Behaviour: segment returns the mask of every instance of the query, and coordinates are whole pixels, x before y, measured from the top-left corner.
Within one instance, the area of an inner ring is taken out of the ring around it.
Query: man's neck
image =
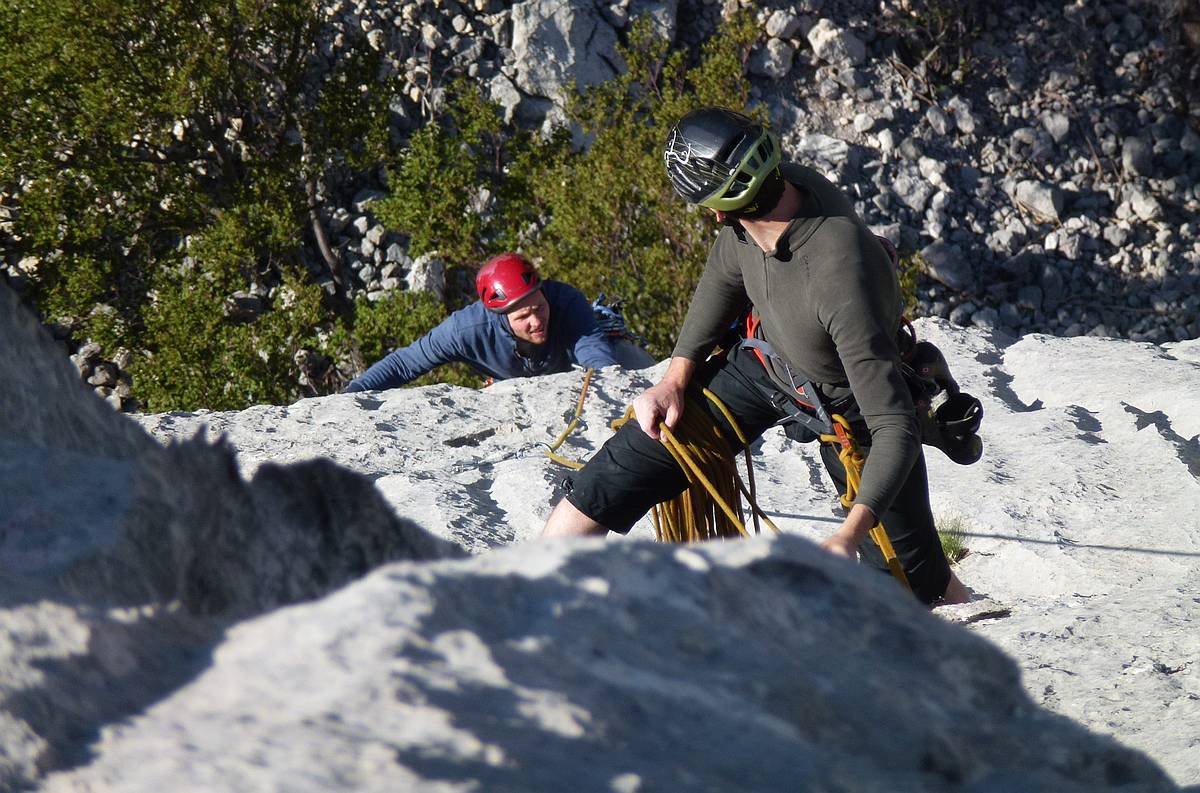
[[[794,218],[798,215],[804,204],[803,194],[790,182],[785,182],[784,191],[774,210],[761,217],[753,219],[741,219],[740,223],[742,227],[764,253],[773,253],[780,237]]]

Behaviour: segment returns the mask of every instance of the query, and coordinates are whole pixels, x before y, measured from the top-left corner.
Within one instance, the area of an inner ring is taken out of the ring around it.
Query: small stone
[[[1032,310],[1038,310],[1042,308],[1043,294],[1040,287],[1032,285],[1026,285],[1018,289],[1016,299],[1019,306]]]
[[[978,310],[971,315],[971,323],[977,327],[988,329],[998,329],[1000,322],[998,313],[995,308],[985,307]]]
[[[441,299],[444,295],[446,285],[445,264],[434,254],[430,253],[419,257],[414,261],[405,280],[409,290],[430,292]]]
[[[119,369],[124,370],[128,369],[134,362],[134,354],[128,348],[120,347],[113,356],[113,362]]]
[[[1043,126],[1057,144],[1061,142],[1066,138],[1069,131],[1070,125],[1069,119],[1064,113],[1058,112],[1045,112],[1041,118]]]
[[[857,65],[864,63],[866,56],[866,48],[864,43],[850,31],[841,29],[829,18],[822,18],[806,35],[814,53],[819,59],[827,63]]]
[[[87,380],[88,384],[95,386],[111,387],[117,385],[118,373],[117,368],[112,362],[102,361],[95,365],[92,374]]]
[[[782,9],[773,11],[767,20],[765,27],[766,34],[771,37],[781,39],[791,39],[800,27],[801,22],[798,16],[788,11]]]
[[[936,187],[943,190],[948,190],[949,186],[945,180],[944,176],[946,167],[945,163],[930,157],[921,157],[918,161],[918,169],[924,179]]]
[[[879,151],[885,154],[888,154],[895,150],[896,147],[894,134],[891,129],[884,129],[877,133],[876,138],[878,145]]]
[[[953,116],[954,122],[960,132],[969,135],[974,133],[977,123],[970,101],[960,96],[955,96],[948,101],[947,108]]]
[[[920,253],[928,268],[928,274],[948,287],[957,291],[969,291],[975,286],[975,276],[970,262],[957,245],[938,241],[923,248]]]
[[[1153,172],[1153,155],[1151,146],[1147,141],[1139,137],[1127,137],[1123,143],[1121,152],[1122,166],[1126,174],[1147,176]]]
[[[252,322],[265,311],[266,307],[259,296],[242,291],[237,291],[224,300],[224,316],[235,322]]]
[[[790,44],[783,40],[775,38],[767,41],[766,45],[755,50],[751,55],[749,69],[751,73],[774,79],[782,79],[790,72],[794,58],[794,51]]]
[[[902,202],[916,212],[924,212],[926,205],[935,188],[922,179],[912,177],[906,174],[901,174],[892,181],[891,186],[892,190]]]
[[[1179,143],[1180,149],[1193,157],[1200,155],[1200,136],[1189,127],[1185,127]]]
[[[102,353],[102,348],[100,344],[95,342],[87,342],[80,347],[76,354],[78,360],[90,364],[98,362]]]
[[[950,322],[960,326],[966,326],[970,324],[972,316],[976,308],[973,303],[969,302],[959,305],[950,311],[949,318]]]
[[[818,81],[817,89],[818,96],[823,99],[830,100],[835,99],[841,94],[842,88],[838,83],[831,79],[826,78]]]
[[[1163,212],[1161,204],[1153,194],[1139,187],[1135,187],[1130,191],[1129,204],[1135,215],[1139,218],[1146,221],[1161,217]]]
[[[861,112],[854,117],[853,126],[854,130],[859,133],[865,133],[871,130],[875,124],[875,120],[869,113]]]
[[[346,227],[350,223],[351,217],[350,213],[344,208],[338,207],[330,216],[326,222],[328,230],[333,234],[340,234]]]
[[[1064,281],[1062,276],[1054,265],[1046,262],[1041,272],[1040,285],[1043,296],[1043,310],[1051,311],[1057,308],[1062,296],[1064,288]]]
[[[935,133],[941,136],[946,135],[950,130],[950,119],[941,109],[935,106],[930,106],[925,113],[925,119]]]
[[[423,47],[427,50],[431,52],[437,51],[444,42],[444,37],[434,24],[426,23],[421,26],[421,42]]]
[[[1062,192],[1058,187],[1033,180],[1024,180],[1017,183],[1014,193],[1014,200],[1018,207],[1027,210],[1042,222],[1051,222],[1059,220],[1064,205]]]
[[[354,197],[352,201],[352,205],[356,212],[361,215],[367,213],[370,209],[370,205],[374,202],[385,198],[386,194],[378,190],[365,189],[358,192]]]
[[[918,161],[923,154],[922,146],[919,140],[911,136],[905,138],[900,144],[898,149],[902,157],[911,161]]]
[[[398,243],[392,243],[386,248],[385,260],[391,262],[402,263],[406,261],[407,257],[405,249]]]

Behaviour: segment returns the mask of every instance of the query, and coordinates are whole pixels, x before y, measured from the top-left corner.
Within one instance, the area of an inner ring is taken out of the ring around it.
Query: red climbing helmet
[[[541,280],[537,271],[533,264],[523,256],[514,252],[505,252],[490,259],[479,270],[476,280],[476,288],[479,298],[488,310],[503,313],[515,303],[541,287]]]

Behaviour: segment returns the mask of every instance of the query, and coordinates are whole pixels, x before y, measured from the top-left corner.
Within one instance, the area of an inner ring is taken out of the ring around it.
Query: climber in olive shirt
[[[689,201],[711,208],[724,226],[713,245],[664,379],[634,400],[638,426],[627,424],[587,463],[546,523],[544,536],[625,533],[652,505],[681,493],[688,482],[658,438],[658,423],[673,427],[683,411],[685,390],[708,387],[729,407],[745,435],[752,439],[789,416],[770,395],[782,393],[781,382],[802,371],[825,399],[851,420],[856,438],[868,454],[856,500],[838,529],[821,544],[832,553],[852,559],[859,553],[878,566],[883,559],[866,539],[873,524],[882,520],[915,594],[925,603],[966,601],[968,593],[946,563],[930,510],[925,466],[915,409],[901,370],[896,340],[901,300],[896,275],[888,255],[836,187],[808,167],[781,163],[777,140],[765,128],[741,114],[714,107],[691,112],[676,125],[663,155],[675,191]],[[750,300],[760,321],[760,335],[777,355],[760,360],[753,351],[736,344],[725,356],[704,360]],[[822,460],[840,490],[845,484],[845,470],[830,446],[822,445]],[[689,409],[706,409],[729,440],[736,437],[723,418],[703,398],[689,402]]]

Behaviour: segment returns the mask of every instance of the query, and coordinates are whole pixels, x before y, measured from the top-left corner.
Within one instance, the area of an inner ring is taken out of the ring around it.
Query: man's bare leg
[[[541,537],[573,537],[602,536],[608,533],[607,529],[581,512],[564,497],[554,509],[548,519],[543,529]]]
[[[950,605],[954,604],[965,603],[969,601],[969,594],[965,586],[952,570],[944,595],[938,605]]]

